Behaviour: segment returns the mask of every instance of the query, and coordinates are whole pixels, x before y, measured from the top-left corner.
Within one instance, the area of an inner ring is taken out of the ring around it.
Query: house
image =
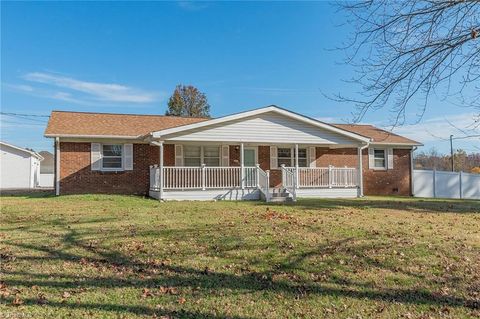
[[[16,146],[2,141],[0,141],[0,189],[31,189],[38,186],[40,174],[40,163],[43,159],[43,157],[34,151]]]
[[[146,194],[158,199],[167,200],[198,199],[246,199],[285,200],[301,197],[353,197],[367,195],[412,195],[412,150],[421,144],[417,142],[370,125],[328,124],[276,106],[269,106],[214,119],[173,117],[169,116],[90,113],[53,111],[44,136],[55,139],[56,176],[55,182],[56,194],[101,193]]]

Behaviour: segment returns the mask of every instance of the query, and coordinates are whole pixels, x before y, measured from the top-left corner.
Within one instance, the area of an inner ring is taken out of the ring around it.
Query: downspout
[[[359,167],[359,175],[358,173],[359,179],[358,183],[359,185],[359,191],[358,195],[359,197],[363,197],[364,196],[363,187],[363,150],[367,148],[369,145],[369,143],[367,143],[367,144],[361,147],[358,147]]]
[[[58,196],[60,195],[60,141],[59,137],[56,137],[55,140],[55,195]]]
[[[410,154],[410,190],[411,196],[415,196],[414,185],[413,172],[414,174],[413,157],[413,152],[417,150],[417,148],[419,147],[415,146],[411,149]]]

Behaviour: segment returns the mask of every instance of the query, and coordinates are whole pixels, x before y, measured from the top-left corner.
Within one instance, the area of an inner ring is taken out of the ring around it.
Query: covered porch
[[[150,184],[149,193],[151,197],[163,200],[264,200],[268,202],[273,201],[296,201],[297,197],[354,197],[361,196],[361,147],[356,146],[358,158],[357,165],[351,166],[344,165],[340,167],[332,165],[316,167],[317,155],[317,148],[325,149],[333,145],[310,145],[290,144],[264,145],[252,143],[229,144],[189,143],[170,145],[166,149],[174,149],[175,165],[165,165],[165,142],[152,142],[160,148],[159,164],[150,166]],[[195,156],[199,156],[201,165],[195,165],[198,161]]]

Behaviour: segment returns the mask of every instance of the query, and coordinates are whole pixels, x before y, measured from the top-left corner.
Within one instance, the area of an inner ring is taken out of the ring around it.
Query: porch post
[[[299,161],[298,157],[299,155],[298,144],[295,144],[295,173],[296,171],[295,180],[296,181],[294,187],[297,188],[299,187]]]
[[[362,155],[362,151],[363,147],[359,147],[357,148],[358,162],[358,191],[359,189],[358,195],[359,197],[363,197],[363,170]]]
[[[163,174],[164,150],[163,141],[159,143],[159,192],[160,192],[159,196],[159,200],[162,200],[163,198]]]
[[[241,189],[244,189],[245,187],[245,182],[244,177],[245,179],[244,164],[244,143],[241,143],[240,146],[240,155],[241,173]]]

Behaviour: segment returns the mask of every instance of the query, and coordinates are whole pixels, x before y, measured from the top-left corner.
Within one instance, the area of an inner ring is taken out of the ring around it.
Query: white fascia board
[[[230,121],[244,118],[269,112],[274,112],[312,125],[318,127],[349,137],[355,140],[366,142],[370,142],[370,138],[365,137],[333,126],[307,117],[281,108],[274,106],[270,106],[262,108],[239,113],[219,118],[172,128],[153,132],[150,134],[155,138],[160,138],[167,135],[189,130],[200,128],[212,125]]]
[[[10,144],[2,141],[0,141],[0,144],[2,144],[9,147],[17,150],[22,151],[31,155],[39,159],[40,161],[44,159],[42,156],[34,151],[27,150],[27,149]]]
[[[418,146],[423,146],[423,144],[419,143],[397,143],[379,142],[371,142],[370,145],[373,146],[389,146],[396,147],[394,146],[402,147],[406,147],[410,148]]]

